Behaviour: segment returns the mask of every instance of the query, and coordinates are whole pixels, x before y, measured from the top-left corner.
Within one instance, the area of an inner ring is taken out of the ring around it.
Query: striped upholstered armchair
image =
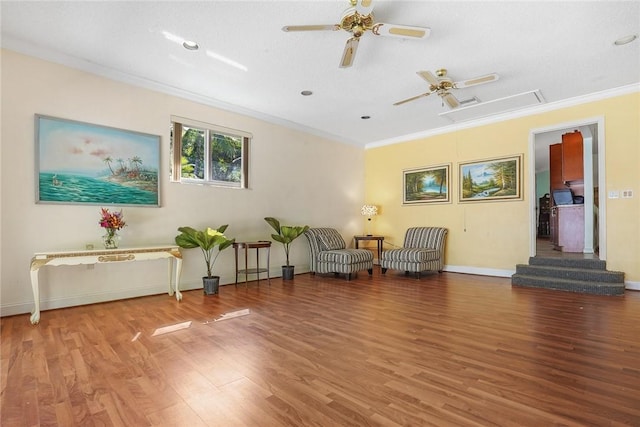
[[[370,276],[373,271],[373,255],[371,251],[364,249],[353,249],[347,248],[344,240],[337,230],[330,228],[311,228],[304,233],[308,240],[310,251],[310,271],[312,274],[319,273],[328,273],[345,274],[347,279],[350,280],[352,274],[362,270],[367,270]]]
[[[435,271],[442,272],[444,264],[444,253],[445,241],[448,230],[446,228],[434,227],[414,227],[407,230],[404,241],[403,248],[387,250],[383,252],[381,262],[382,274],[386,273],[387,269],[403,270],[405,273],[412,272],[419,278],[422,271]]]

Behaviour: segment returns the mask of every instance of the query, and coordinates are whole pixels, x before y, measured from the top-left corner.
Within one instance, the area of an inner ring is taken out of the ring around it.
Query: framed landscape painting
[[[159,136],[40,115],[35,116],[36,189],[36,203],[108,205],[160,206],[159,192],[160,142]]]
[[[440,165],[408,170],[403,170],[403,204],[408,205],[428,203],[446,203],[451,201],[449,187],[450,189],[450,163],[444,165]]]
[[[508,200],[521,200],[522,155],[463,163],[459,163],[459,202],[474,202]]]

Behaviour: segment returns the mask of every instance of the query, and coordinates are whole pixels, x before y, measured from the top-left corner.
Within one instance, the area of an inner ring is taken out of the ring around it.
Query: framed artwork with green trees
[[[93,124],[41,115],[35,115],[36,203],[104,205],[160,206],[159,172],[160,162],[160,136]]]
[[[446,164],[413,169],[403,170],[403,205],[410,205],[428,203],[447,203],[451,202],[450,191],[450,164]]]
[[[515,200],[522,200],[521,180],[522,172],[522,154],[513,156],[469,162],[459,164],[459,202],[473,202]]]

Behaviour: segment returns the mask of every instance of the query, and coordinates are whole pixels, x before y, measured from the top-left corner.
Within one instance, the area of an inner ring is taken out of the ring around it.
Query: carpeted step
[[[606,261],[595,259],[569,258],[563,258],[529,257],[529,265],[539,265],[559,267],[577,268],[599,270],[606,270]]]
[[[624,283],[594,282],[575,280],[514,274],[511,279],[513,286],[541,288],[588,294],[614,296],[624,295],[625,287]]]
[[[614,283],[624,283],[624,273],[622,272],[584,268],[564,267],[541,265],[527,265],[521,264],[516,266],[516,274],[520,275],[545,277],[583,281],[605,282]]]

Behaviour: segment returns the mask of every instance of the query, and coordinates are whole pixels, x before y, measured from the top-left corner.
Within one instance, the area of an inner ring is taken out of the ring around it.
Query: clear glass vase
[[[105,249],[117,249],[119,245],[120,237],[115,229],[107,229],[106,233],[102,236],[103,238],[103,242]]]

